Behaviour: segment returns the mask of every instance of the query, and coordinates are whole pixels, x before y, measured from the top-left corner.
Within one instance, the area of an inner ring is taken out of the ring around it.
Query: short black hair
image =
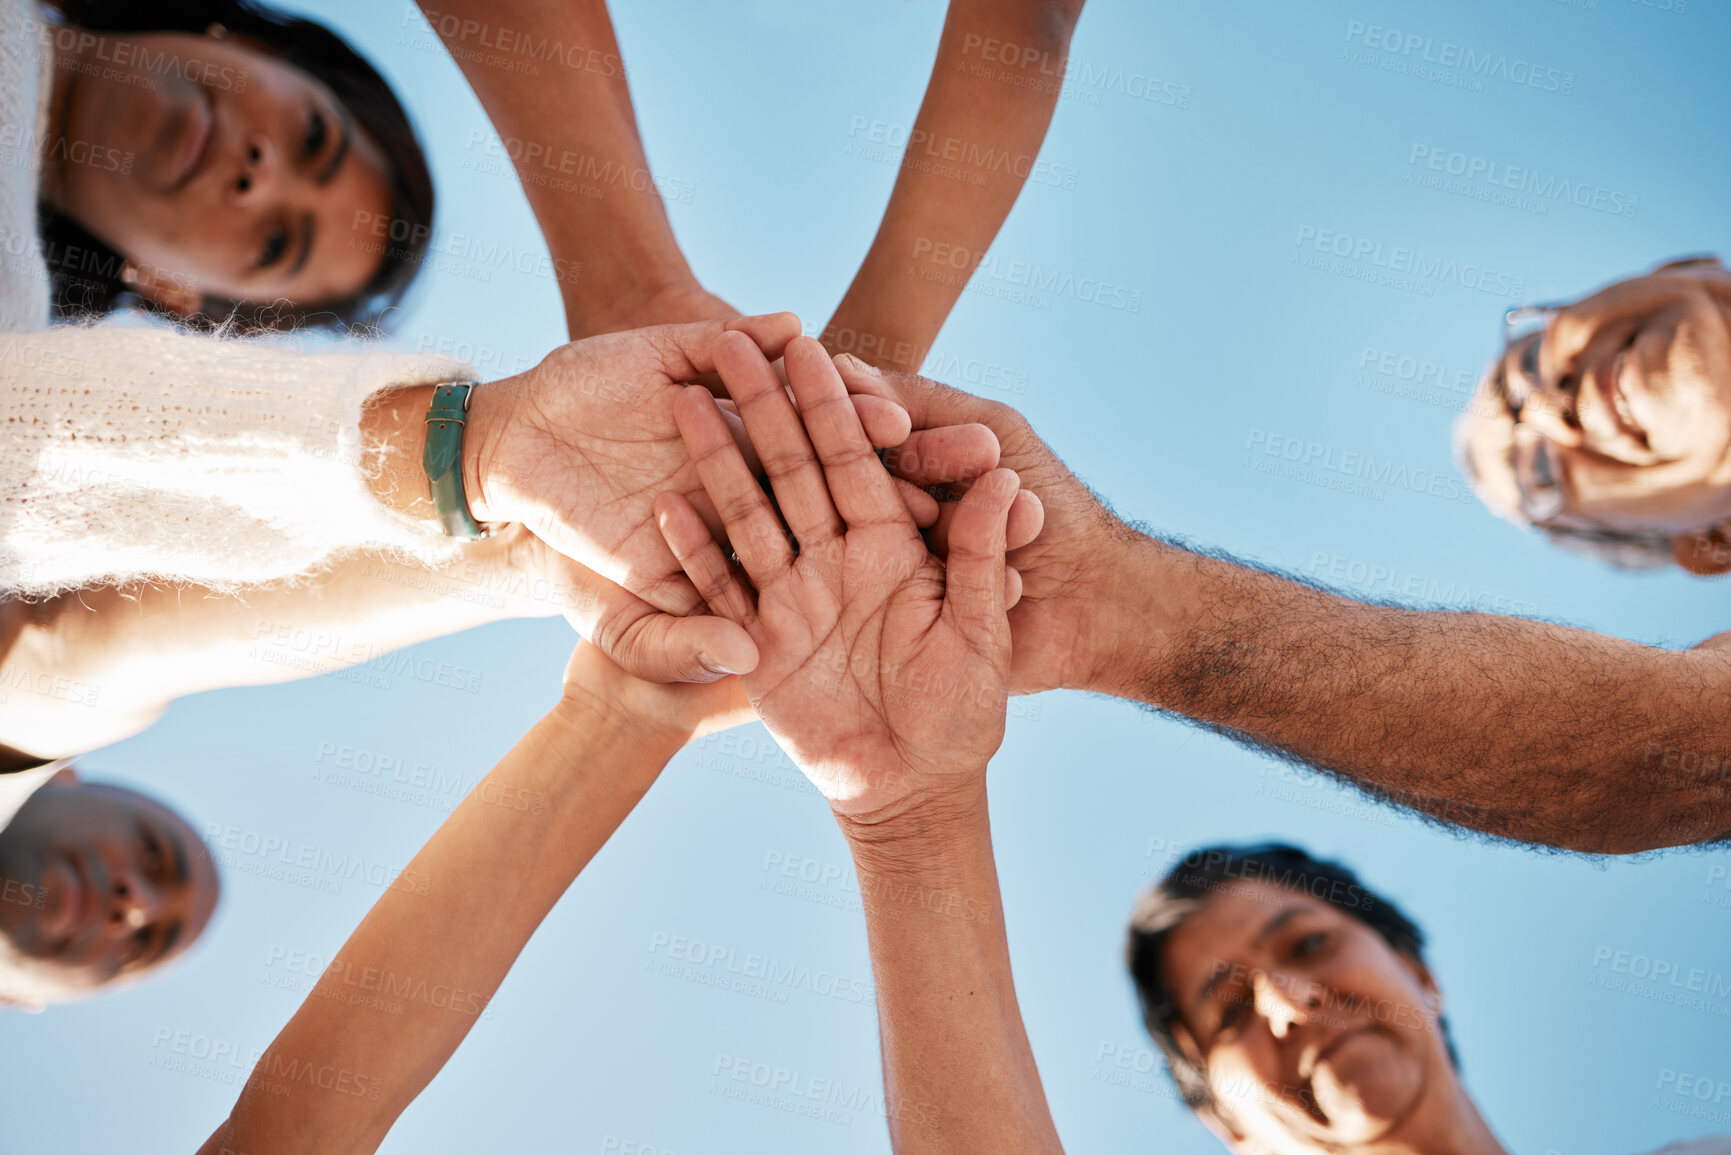
[[[261,45],[274,57],[307,73],[325,85],[383,151],[389,168],[393,215],[380,268],[357,292],[339,300],[312,302],[206,300],[204,310],[183,322],[199,329],[283,330],[302,326],[379,328],[386,313],[399,303],[420,268],[431,234],[435,191],[425,154],[407,113],[384,77],[340,36],[318,23],[276,10],[254,0],[57,0],[56,7],[67,23],[96,33],[205,33],[214,23]],[[56,318],[69,319],[102,315],[125,302],[160,312],[146,300],[132,298],[119,273],[125,259],[75,220],[44,203],[38,205],[39,226]]]
[[[1192,851],[1138,901],[1130,919],[1126,961],[1140,1004],[1144,1025],[1165,1059],[1167,1069],[1187,1107],[1220,1112],[1203,1069],[1183,1054],[1172,1029],[1180,1016],[1178,999],[1161,970],[1161,956],[1170,936],[1218,890],[1239,881],[1259,881],[1308,895],[1335,907],[1376,931],[1393,950],[1425,966],[1424,935],[1418,925],[1389,900],[1367,888],[1352,870],[1339,863],[1321,860],[1290,844],[1272,842],[1248,845],[1214,845]],[[1445,1019],[1438,1022],[1452,1064],[1459,1070],[1459,1061]]]

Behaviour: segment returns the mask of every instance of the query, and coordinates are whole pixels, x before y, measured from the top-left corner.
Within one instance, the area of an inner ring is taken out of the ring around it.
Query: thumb
[[[638,597],[592,571],[579,570],[580,593],[565,616],[580,633],[628,673],[650,682],[713,682],[729,674],[750,672],[758,663],[758,649],[744,629],[731,621],[708,615],[681,617],[659,612]]]
[[[1006,539],[1009,514],[1020,486],[1016,473],[1007,469],[996,469],[978,479],[961,500],[949,525],[946,570],[945,604],[965,634],[987,640],[1007,631],[1005,590],[1006,576]]]

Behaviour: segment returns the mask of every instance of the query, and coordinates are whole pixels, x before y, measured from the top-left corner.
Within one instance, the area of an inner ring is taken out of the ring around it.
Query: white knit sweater
[[[357,423],[365,396],[380,389],[474,376],[468,366],[450,358],[392,353],[306,354],[259,342],[107,325],[46,328],[49,298],[35,225],[38,168],[0,164],[0,240],[20,230],[34,247],[19,257],[6,242],[0,286],[0,589],[42,595],[99,582],[151,577],[222,587],[260,583],[304,573],[338,552],[361,548],[405,550],[433,563],[454,552],[435,526],[398,515],[371,496]],[[45,127],[48,62],[33,0],[0,0],[0,114],[14,127],[26,108]]]

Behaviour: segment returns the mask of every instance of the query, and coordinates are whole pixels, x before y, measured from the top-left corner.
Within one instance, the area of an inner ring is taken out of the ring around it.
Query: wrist
[[[465,428],[461,463],[464,494],[474,519],[481,523],[510,521],[515,519],[500,513],[498,497],[490,497],[489,488],[496,494],[499,488],[497,472],[500,459],[498,446],[504,426],[508,425],[511,402],[515,395],[527,386],[527,373],[477,385],[471,395]]]
[[[1191,616],[1188,576],[1180,562],[1189,553],[1133,530],[1105,552],[1102,564],[1107,577],[1091,601],[1095,618],[1088,635],[1091,648],[1079,683],[1068,687],[1122,698],[1147,701],[1147,688],[1164,664],[1176,628]]]
[[[542,721],[559,737],[580,741],[588,748],[616,747],[630,750],[660,765],[671,759],[689,740],[692,730],[622,708],[604,694],[568,683],[561,699]]]
[[[921,791],[870,813],[847,812],[832,804],[832,814],[855,856],[886,865],[916,865],[944,859],[951,850],[990,825],[985,783],[984,765],[963,786],[942,791]]]

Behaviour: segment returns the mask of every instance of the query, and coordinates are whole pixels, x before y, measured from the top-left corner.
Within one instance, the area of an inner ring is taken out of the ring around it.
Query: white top
[[[52,60],[46,47],[45,30],[34,0],[0,0],[0,169],[5,173],[0,179],[0,330],[36,329],[46,326],[51,312],[48,279],[36,227],[41,151],[47,131],[48,99],[52,81]]]
[[[40,597],[94,583],[149,577],[223,587],[267,582],[304,573],[339,552],[369,548],[405,552],[433,564],[455,551],[434,525],[391,512],[371,494],[360,450],[359,416],[364,398],[377,390],[475,376],[469,366],[453,358],[395,353],[305,354],[273,344],[165,330],[67,324],[47,330],[49,294],[35,221],[40,174],[37,151],[45,134],[52,61],[46,30],[33,0],[0,0],[0,124],[20,138],[17,126],[34,123],[34,139],[18,141],[29,162],[0,164],[0,588]]]

